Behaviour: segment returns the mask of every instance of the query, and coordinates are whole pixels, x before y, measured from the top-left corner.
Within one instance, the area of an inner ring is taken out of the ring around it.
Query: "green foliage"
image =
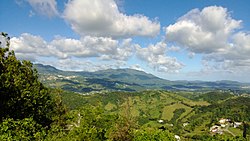
[[[148,128],[142,128],[136,124],[136,121],[132,118],[128,117],[124,115],[119,117],[117,114],[109,115],[111,114],[106,114],[104,110],[101,105],[97,106],[92,106],[88,105],[76,110],[70,111],[67,115],[67,124],[66,128],[56,127],[56,126],[51,128],[50,131],[45,139],[47,141],[64,141],[73,140],[96,141],[105,141],[103,140],[112,141],[145,141],[149,140],[154,141],[173,141],[174,139],[173,135],[167,131],[163,131],[158,129]]]
[[[185,111],[185,108],[179,108],[181,109],[177,109],[174,111],[174,115],[170,121],[172,123],[177,123],[177,121],[181,114],[185,113],[186,109]]]
[[[115,123],[115,125],[111,128],[110,129],[108,133],[109,140],[112,141],[131,141],[133,138],[133,130],[135,130],[137,126],[137,125],[134,120],[127,117],[119,117]]]
[[[205,141],[248,141],[242,137],[237,136],[235,137],[228,136],[222,135],[217,135],[213,136],[209,135],[192,135],[194,136],[190,137],[192,140]]]
[[[195,100],[209,101],[207,102],[211,103],[215,103],[220,101],[225,100],[234,96],[235,95],[229,94],[231,93],[226,92],[212,91],[214,92],[210,92],[200,95],[200,96],[195,98]]]
[[[68,140],[73,140],[71,139],[77,140],[96,141],[100,141],[107,140],[108,138],[107,132],[112,126],[117,118],[117,116],[115,115],[109,115],[105,114],[103,109],[99,106],[85,106],[77,110],[73,110],[68,113],[67,114],[67,125],[63,128],[57,127],[53,127],[50,131],[48,137],[45,139],[51,141],[56,140],[54,141],[63,140],[61,141]]]
[[[45,130],[42,126],[38,124],[31,118],[24,118],[26,119],[18,120],[8,119],[3,121],[0,125],[0,140],[9,140],[7,141],[18,140],[26,141],[35,140],[41,140],[44,138],[45,134]]]
[[[173,134],[169,133],[168,131],[164,131],[157,129],[151,129],[150,128],[143,130],[144,129],[139,130],[135,130],[134,132],[134,136],[133,141],[174,141],[177,139],[175,139]]]
[[[225,118],[229,118],[233,120],[234,121],[250,121],[250,98],[240,97],[236,97],[238,98],[229,99],[223,102],[216,104],[210,105],[206,107],[201,107],[197,113],[202,114],[206,113],[204,112],[210,112],[214,114],[212,115],[218,118],[224,117]]]
[[[164,126],[170,131],[176,134],[182,135],[186,137],[191,134],[201,135],[204,134],[209,134],[209,128],[215,124],[221,118],[229,118],[235,121],[249,121],[247,120],[250,116],[249,113],[250,105],[249,107],[250,100],[249,98],[239,97],[229,97],[225,96],[224,100],[210,105],[206,104],[199,104],[204,101],[197,102],[175,94],[171,92],[161,91],[156,90],[154,91],[130,92],[109,92],[97,94],[82,96],[78,94],[72,93],[68,93],[67,97],[71,97],[71,99],[75,99],[81,104],[88,103],[92,105],[96,105],[96,103],[101,103],[102,108],[105,109],[111,103],[113,107],[117,107],[111,110],[107,111],[106,110],[107,114],[119,114],[124,115],[128,110],[130,116],[137,120],[133,123],[138,123],[138,127],[142,126],[143,127],[154,127],[158,128]],[[114,130],[111,132],[119,134],[126,133],[122,131],[126,129],[122,123],[117,124],[123,126],[115,128],[121,130]],[[164,120],[163,124],[158,123],[159,118]],[[73,104],[74,106],[78,103],[71,103],[68,101],[69,106]],[[183,127],[183,123],[188,123],[187,127]],[[238,130],[242,132],[243,128]],[[173,126],[168,126],[173,123]],[[127,108],[123,108],[127,105]],[[138,129],[136,127],[132,129]],[[133,132],[129,130],[129,133]],[[114,122],[118,122],[118,120]],[[131,135],[127,133],[127,135]]]
[[[74,110],[72,109],[77,109],[81,107],[86,105],[88,102],[87,98],[83,96],[76,93],[69,92],[67,91],[63,91],[61,95],[62,97],[62,101],[64,105],[66,105],[69,109]]]
[[[49,126],[53,122],[53,118],[56,112],[55,105],[55,101],[51,97],[47,88],[43,86],[43,84],[38,81],[38,76],[36,70],[33,70],[31,62],[27,61],[19,61],[15,56],[14,51],[10,51],[9,48],[10,44],[8,35],[2,32],[2,36],[6,38],[6,45],[1,46],[0,51],[0,108],[1,106],[0,114],[0,123],[4,119],[8,118],[12,118],[15,120],[27,118],[32,118],[39,124],[45,126]]]

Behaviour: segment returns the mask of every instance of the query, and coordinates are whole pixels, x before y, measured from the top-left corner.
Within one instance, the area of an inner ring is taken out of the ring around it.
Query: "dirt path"
[[[229,125],[228,124],[224,130],[223,128],[224,132],[228,132],[229,133],[233,136],[235,137],[236,135],[230,131],[228,129]]]

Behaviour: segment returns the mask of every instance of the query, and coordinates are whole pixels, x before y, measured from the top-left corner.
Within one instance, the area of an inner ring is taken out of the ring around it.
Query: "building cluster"
[[[219,134],[223,134],[224,131],[228,131],[229,126],[230,127],[237,128],[241,126],[242,124],[242,122],[234,122],[230,119],[221,118],[218,122],[218,124],[216,124],[210,128],[210,132],[212,133]]]

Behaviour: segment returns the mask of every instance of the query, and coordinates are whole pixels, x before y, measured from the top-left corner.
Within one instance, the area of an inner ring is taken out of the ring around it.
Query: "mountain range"
[[[63,71],[49,65],[37,64],[33,65],[37,69],[40,78],[42,82],[51,87],[57,87],[66,90],[81,93],[95,92],[106,91],[134,91],[150,89],[157,89],[179,91],[200,91],[219,90],[230,91],[236,93],[242,93],[250,91],[250,83],[243,83],[235,81],[230,81],[226,80],[210,82],[206,81],[174,81],[166,80],[145,72],[132,69],[112,69],[102,70],[94,72],[76,71]]]

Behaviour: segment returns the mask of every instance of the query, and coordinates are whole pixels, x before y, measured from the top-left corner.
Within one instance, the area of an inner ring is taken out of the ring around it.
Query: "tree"
[[[113,126],[118,118],[119,117],[115,114],[105,114],[105,113],[104,109],[100,106],[96,106],[86,105],[77,110],[73,110],[68,113],[67,114],[67,126],[63,130],[59,129],[60,130],[53,131],[55,128],[51,130],[46,138],[46,140],[51,141],[61,141],[74,140],[95,141],[101,141],[108,140],[109,136],[110,130]]]
[[[134,131],[134,136],[133,141],[175,141],[174,135],[169,132],[165,130],[165,131],[155,129],[145,128],[147,129],[142,129]]]
[[[10,51],[10,39],[6,33],[0,33],[4,40],[0,46],[0,123],[7,118],[12,118],[15,120],[21,120],[27,118],[31,118],[39,124],[45,127],[50,125],[53,121],[53,117],[56,109],[55,106],[55,102],[49,93],[49,90],[38,80],[38,76],[37,71],[32,68],[32,63],[28,61],[21,61],[16,58],[14,51]]]
[[[0,140],[9,140],[7,141],[16,140],[22,140],[26,141],[31,140],[40,140],[44,139],[45,134],[45,130],[42,126],[38,124],[31,118],[27,118],[20,120],[14,120],[9,118],[9,119],[4,120],[0,125]]]

